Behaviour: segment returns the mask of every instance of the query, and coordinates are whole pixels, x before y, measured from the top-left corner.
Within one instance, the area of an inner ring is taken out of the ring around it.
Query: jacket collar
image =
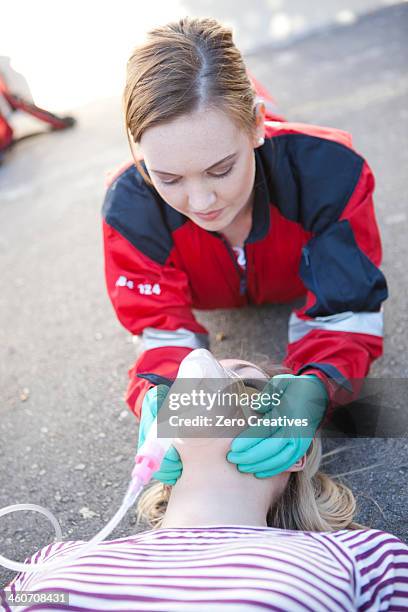
[[[264,145],[255,149],[255,161],[256,163],[254,204],[252,214],[252,226],[249,234],[246,240],[246,244],[253,243],[262,239],[268,234],[270,223],[270,215],[269,204],[271,200],[265,170],[265,164],[267,164],[271,153],[271,143],[268,138]]]

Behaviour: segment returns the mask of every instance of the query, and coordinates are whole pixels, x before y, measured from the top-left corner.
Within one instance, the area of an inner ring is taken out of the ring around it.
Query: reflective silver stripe
[[[273,127],[277,127],[281,125],[282,125],[283,122],[282,121],[270,120],[265,120],[264,123],[267,126]],[[275,112],[277,112],[277,109],[275,109]]]
[[[180,328],[176,330],[165,330],[148,327],[143,330],[142,337],[144,345],[144,349],[147,350],[163,346],[177,346],[193,348],[193,349],[200,348],[209,348],[209,340],[207,334],[195,333],[184,328]]]
[[[294,313],[291,314],[289,321],[289,327],[288,331],[289,343],[295,342],[314,329],[363,333],[381,337],[383,336],[383,310],[377,312],[356,312],[348,311],[324,317],[315,317],[310,320],[305,320],[301,319]]]

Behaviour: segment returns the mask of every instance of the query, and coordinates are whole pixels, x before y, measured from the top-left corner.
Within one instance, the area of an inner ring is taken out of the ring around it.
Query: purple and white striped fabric
[[[19,610],[47,610],[51,609],[79,611],[119,610],[124,611],[178,611],[205,612],[261,610],[299,611],[408,610],[408,547],[392,535],[378,530],[342,531],[323,533],[282,530],[273,528],[226,525],[218,526],[162,529],[138,533],[134,536],[100,543],[95,551],[44,577],[19,573],[5,590],[32,591],[57,590],[69,593],[70,605],[32,605]],[[60,558],[76,549],[83,542],[63,542],[46,546],[30,558],[30,563]],[[0,610],[11,610],[3,603]]]

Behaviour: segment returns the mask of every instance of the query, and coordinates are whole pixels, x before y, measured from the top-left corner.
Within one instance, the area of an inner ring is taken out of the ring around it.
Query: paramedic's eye
[[[234,166],[234,163],[232,166],[225,171],[221,173],[209,173],[209,176],[216,178],[222,178],[228,175],[232,170]],[[161,179],[159,179],[162,184],[168,185],[172,185],[176,184],[181,180],[179,179],[175,179],[171,181],[165,181]]]
[[[227,176],[232,170],[234,166],[233,164],[229,169],[221,173],[215,174],[211,174],[211,176],[213,176],[217,178],[221,178]]]
[[[161,179],[159,179],[160,183],[164,184],[165,185],[173,185],[179,182],[180,179],[175,179],[171,181],[165,181]]]

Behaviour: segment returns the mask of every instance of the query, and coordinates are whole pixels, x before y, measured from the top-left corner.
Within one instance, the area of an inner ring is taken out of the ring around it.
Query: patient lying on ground
[[[182,475],[172,487],[156,481],[142,496],[138,505],[139,518],[148,524],[149,530],[99,544],[95,551],[44,577],[27,574],[18,575],[9,586],[17,590],[62,590],[70,594],[70,605],[76,610],[144,610],[201,611],[274,609],[279,610],[351,610],[401,608],[408,603],[408,547],[392,535],[376,530],[363,528],[353,522],[355,500],[350,490],[319,471],[322,444],[316,438],[305,455],[287,470],[273,477],[260,479],[240,472],[225,458],[232,439],[185,439],[174,441],[183,465]],[[32,556],[30,562],[57,558],[76,549],[82,542],[53,543]],[[245,379],[267,378],[263,371],[248,362],[229,360],[223,363]]]

